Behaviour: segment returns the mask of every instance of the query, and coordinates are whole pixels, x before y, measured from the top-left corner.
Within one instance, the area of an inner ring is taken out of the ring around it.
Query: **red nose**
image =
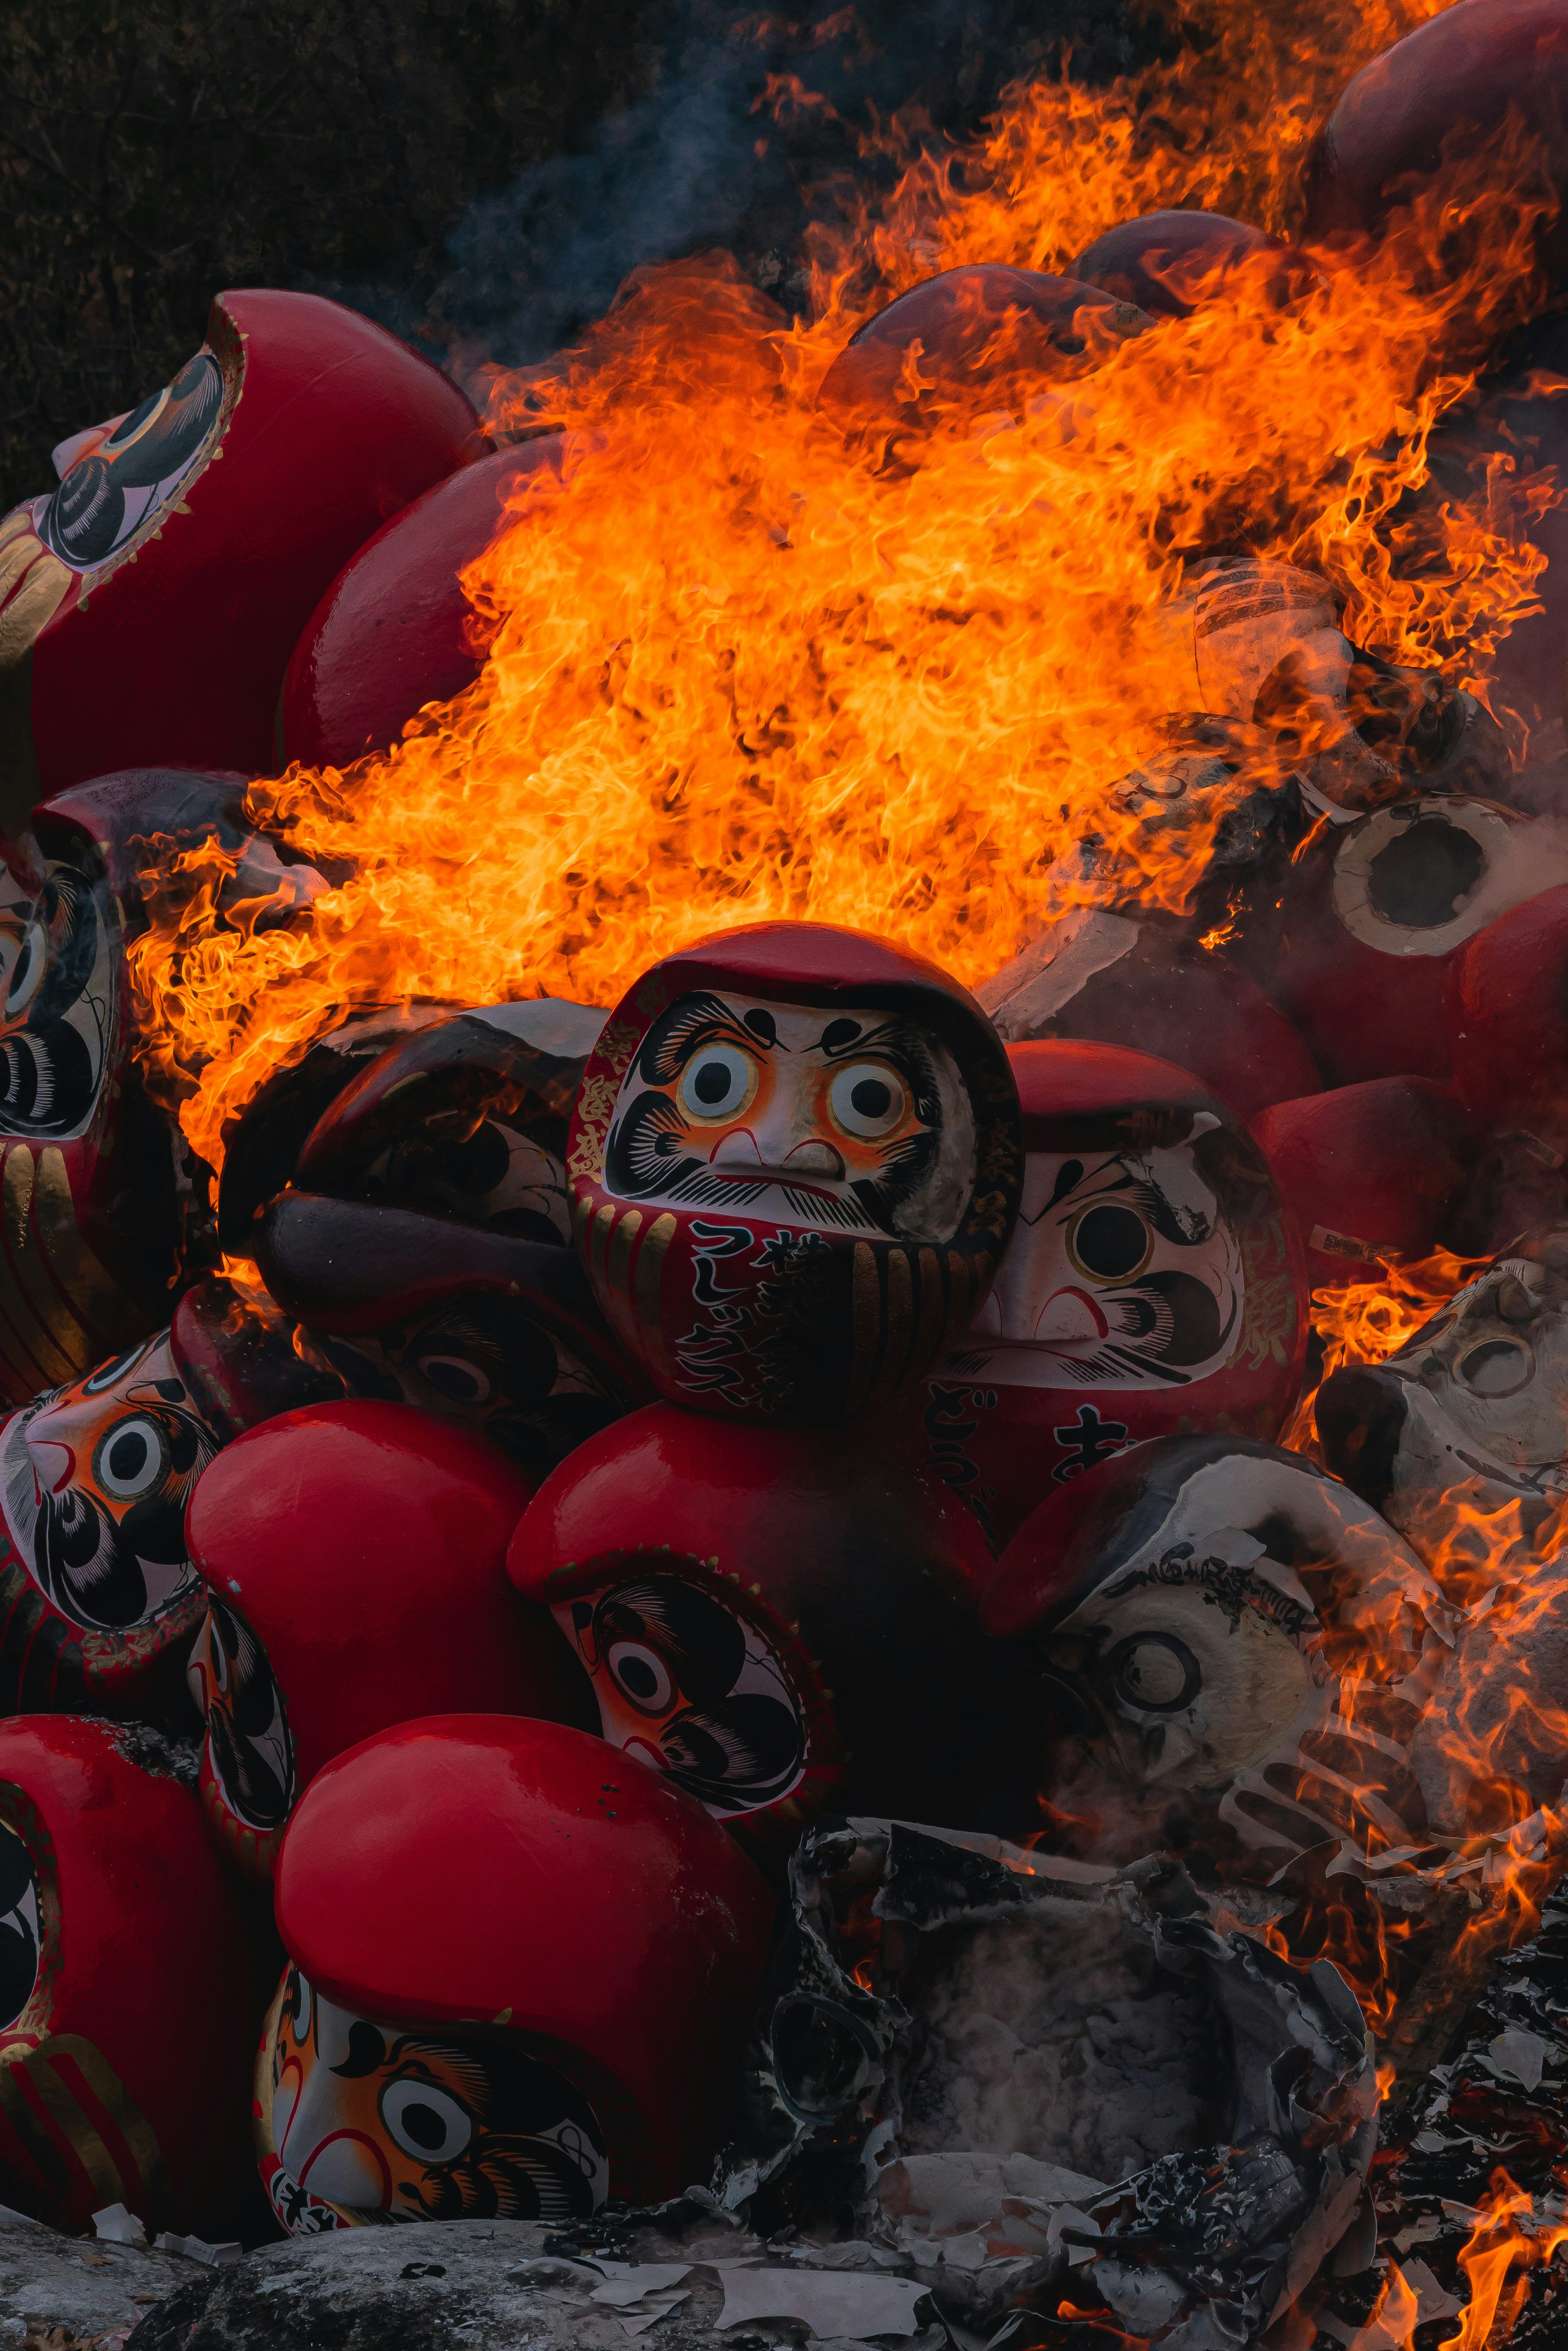
[[[28,1451],[40,1489],[54,1493],[59,1493],[70,1481],[75,1468],[74,1454],[68,1446],[50,1440],[28,1439]]]

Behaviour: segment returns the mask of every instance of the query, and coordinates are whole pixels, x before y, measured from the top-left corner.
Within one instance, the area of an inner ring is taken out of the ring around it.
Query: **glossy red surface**
[[[554,434],[500,450],[440,482],[388,523],[354,555],[320,600],[289,660],[279,708],[283,758],[339,767],[392,744],[423,705],[451,699],[473,682],[483,664],[483,632],[457,577],[526,506],[530,478],[540,476],[546,495],[559,476],[561,438]]]
[[[570,1712],[574,1672],[553,1625],[520,1604],[503,1573],[507,1544],[532,1491],[524,1474],[485,1440],[402,1405],[350,1401],[298,1408],[247,1433],[221,1453],[198,1483],[186,1517],[191,1555],[214,1594],[261,1643],[286,1714],[297,1794],[333,1754],[386,1727],[426,1710]],[[265,1867],[273,1835],[255,1835],[224,1802],[211,1740],[204,1761],[204,1795],[233,1850]]]
[[[234,2202],[250,2168],[247,2079],[267,1987],[240,1899],[205,1832],[197,1798],[171,1776],[144,1771],[121,1750],[110,1726],[75,1718],[22,1717],[0,1724],[0,1820],[27,1844],[40,1891],[43,1929],[40,1980],[33,2001],[0,2036],[0,2155],[9,2199],[64,2228],[85,2230],[92,2210],[119,2200],[142,2218],[150,2236],[162,2227],[221,2237],[232,2232]]]
[[[1500,141],[1511,113],[1526,133],[1547,143],[1552,173],[1561,174],[1563,110],[1568,97],[1568,26],[1558,0],[1466,0],[1432,16],[1356,75],[1345,89],[1308,160],[1306,236],[1314,239],[1378,227],[1394,207],[1438,179],[1461,186],[1477,153],[1485,152],[1500,190],[1520,185],[1520,162]],[[1560,232],[1548,232],[1548,258],[1559,277],[1565,257]]]
[[[702,2179],[718,2128],[720,2099],[738,2062],[761,1983],[773,1903],[753,1866],[697,1804],[659,1775],[565,1727],[508,1717],[443,1717],[405,1722],[338,1757],[314,1782],[286,1836],[277,1875],[277,1923],[288,1952],[315,1988],[353,2011],[392,2022],[497,2024],[557,2044],[548,2053],[588,2094],[611,2137],[611,2194],[638,2201]],[[625,2105],[604,2097],[604,2074],[621,2088]]]
[[[1289,249],[1277,238],[1253,225],[1219,214],[1178,208],[1161,210],[1113,226],[1082,253],[1072,266],[1072,276],[1155,316],[1186,317],[1221,290],[1232,293],[1237,266],[1256,255],[1288,256]],[[1276,299],[1284,298],[1290,286],[1286,268],[1263,264],[1249,280]]]
[[[1149,321],[1097,287],[1007,264],[975,264],[943,272],[898,298],[862,326],[829,368],[819,392],[820,405],[848,431],[925,424],[1006,405],[1051,382],[1084,376]]]
[[[1301,1233],[1311,1284],[1330,1289],[1375,1278],[1376,1259],[1421,1259],[1437,1247],[1447,1212],[1464,1187],[1477,1142],[1470,1122],[1448,1093],[1427,1079],[1398,1077],[1364,1082],[1274,1105],[1252,1122],[1251,1131],[1268,1158],[1274,1179]]]
[[[1306,1277],[1300,1239],[1270,1178],[1266,1160],[1232,1111],[1186,1071],[1126,1048],[1063,1040],[1010,1046],[1029,1159],[1021,1213],[990,1301],[927,1379],[924,1462],[964,1496],[998,1548],[1053,1488],[1078,1484],[1100,1461],[1154,1437],[1221,1430],[1269,1441],[1276,1436],[1298,1393],[1308,1335]],[[1141,1224],[1142,1262],[1119,1277],[1080,1262],[1072,1235],[1098,1201]],[[1211,1289],[1226,1337],[1199,1358],[1176,1345],[1176,1286],[1193,1279]],[[1170,1171],[1182,1197],[1182,1214],[1145,1202],[1153,1151],[1185,1155]],[[1170,1235],[1198,1214],[1213,1217],[1216,1238],[1186,1250]],[[1160,1319],[1173,1320],[1170,1358],[1159,1351]],[[1056,1332],[1052,1315],[1065,1310],[1072,1335]],[[1088,1338],[1094,1320],[1104,1323],[1099,1349]],[[1039,1322],[1051,1324],[1052,1339],[1036,1337]]]
[[[432,363],[361,315],[311,295],[249,288],[215,298],[208,336],[235,398],[214,450],[188,476],[153,533],[89,571],[64,573],[64,594],[32,645],[32,739],[43,794],[114,769],[155,761],[276,771],[276,706],[288,656],[319,599],[356,548],[413,498],[477,454],[483,445],[471,403]]]
[[[1443,1009],[1443,1023],[1458,1096],[1479,1123],[1496,1132],[1520,1132],[1535,1156],[1550,1165],[1555,1154],[1568,1158],[1568,884],[1561,884],[1501,915],[1469,941],[1453,963]]]

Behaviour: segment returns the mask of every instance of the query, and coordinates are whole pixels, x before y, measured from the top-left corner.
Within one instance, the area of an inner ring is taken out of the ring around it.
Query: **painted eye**
[[[116,1385],[152,1343],[142,1343],[101,1366],[81,1383],[82,1395],[95,1395],[106,1392]]]
[[[606,1660],[610,1673],[620,1689],[639,1710],[653,1714],[665,1711],[674,1700],[675,1691],[669,1671],[655,1651],[639,1643],[622,1640],[611,1646]]]
[[[1176,1636],[1164,1634],[1136,1635],[1118,1645],[1106,1661],[1113,1696],[1131,1707],[1148,1712],[1176,1712],[1191,1705],[1202,1687],[1202,1672],[1192,1652]]]
[[[695,1119],[713,1120],[735,1117],[749,1102],[756,1088],[757,1065],[745,1052],[727,1045],[715,1044],[700,1049],[682,1075],[678,1094],[683,1107]]]
[[[486,1374],[469,1360],[456,1356],[434,1354],[419,1358],[418,1369],[426,1381],[451,1402],[471,1406],[489,1402],[492,1394],[491,1384]]]
[[[1458,1364],[1458,1376],[1473,1393],[1487,1399],[1512,1395],[1529,1383],[1534,1367],[1530,1348],[1514,1342],[1496,1340],[1483,1343],[1469,1351]]]
[[[1082,1212],[1068,1229],[1067,1241],[1069,1254],[1078,1270],[1099,1282],[1126,1281],[1141,1271],[1152,1250],[1152,1237],[1142,1217],[1128,1207],[1114,1204],[1098,1204]]]
[[[35,920],[28,923],[25,930],[17,960],[11,975],[5,999],[5,1016],[13,1019],[24,1013],[37,992],[44,975],[47,958],[47,935],[43,923]]]
[[[449,2162],[463,2153],[473,2134],[473,2119],[458,2101],[434,2084],[416,2078],[407,2078],[390,2084],[380,2098],[382,2117],[395,2146],[408,2157],[429,2163]]]
[[[845,1133],[861,1139],[877,1139],[890,1133],[903,1119],[908,1102],[904,1088],[896,1074],[883,1063],[862,1062],[847,1064],[834,1074],[828,1101],[835,1120]]]
[[[166,1451],[162,1433],[156,1423],[143,1416],[116,1423],[99,1441],[94,1458],[94,1476],[101,1491],[115,1500],[132,1501],[147,1494],[161,1481],[166,1467]]]
[[[287,2010],[287,2022],[290,2034],[297,2044],[302,2046],[308,2042],[311,2030],[314,1996],[307,1980],[296,1972],[294,1977]]]

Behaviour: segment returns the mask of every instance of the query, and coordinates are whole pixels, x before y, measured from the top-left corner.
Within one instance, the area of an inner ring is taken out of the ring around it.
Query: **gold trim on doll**
[[[590,2216],[606,2199],[610,2171],[602,2131],[588,2102],[564,2077],[503,2032],[461,2032],[378,2024],[326,2001],[292,1964],[286,1972],[264,2029],[256,2072],[256,2134],[263,2177],[279,2220],[296,2235],[387,2220],[510,2217],[559,2224]]]

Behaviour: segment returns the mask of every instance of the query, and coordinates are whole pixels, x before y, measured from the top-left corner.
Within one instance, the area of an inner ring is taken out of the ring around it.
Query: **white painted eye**
[[[1137,1710],[1171,1713],[1191,1705],[1202,1687],[1202,1672],[1192,1652],[1175,1635],[1160,1633],[1134,1635],[1120,1644],[1106,1661],[1115,1696]]]
[[[142,1415],[114,1424],[99,1441],[94,1458],[94,1475],[101,1490],[115,1500],[132,1501],[152,1490],[163,1475],[166,1453],[162,1433],[156,1423]]]
[[[875,1140],[892,1131],[904,1119],[906,1104],[906,1092],[897,1075],[883,1063],[853,1062],[840,1069],[833,1077],[828,1099],[834,1118],[843,1131],[858,1139]]]
[[[392,2083],[382,2092],[380,2103],[382,2119],[394,2144],[405,2155],[426,2163],[447,2163],[464,2152],[473,2134],[473,2120],[462,2105],[446,2091],[420,2078],[406,2078]]]
[[[757,1066],[750,1057],[735,1047],[713,1043],[697,1051],[680,1079],[679,1096],[683,1107],[693,1118],[712,1121],[735,1117],[749,1102],[756,1088]]]
[[[34,919],[28,923],[24,933],[17,960],[12,972],[5,999],[5,1017],[13,1019],[24,1013],[37,994],[44,976],[47,956],[47,934],[43,923]]]
[[[296,1973],[286,2013],[287,2029],[296,2045],[302,2047],[308,2044],[311,2034],[314,1996],[308,1980]]]
[[[456,1355],[432,1354],[420,1357],[417,1367],[425,1380],[451,1402],[461,1405],[475,1406],[489,1402],[491,1395],[491,1383],[484,1371],[469,1360]]]
[[[606,1662],[616,1685],[635,1708],[646,1713],[658,1714],[669,1709],[675,1695],[673,1682],[664,1663],[654,1651],[641,1643],[625,1640],[614,1643],[609,1650]]]
[[[1458,1368],[1459,1377],[1473,1393],[1488,1399],[1513,1395],[1529,1384],[1533,1369],[1532,1354],[1526,1345],[1512,1341],[1490,1340],[1473,1348],[1460,1360]]]

